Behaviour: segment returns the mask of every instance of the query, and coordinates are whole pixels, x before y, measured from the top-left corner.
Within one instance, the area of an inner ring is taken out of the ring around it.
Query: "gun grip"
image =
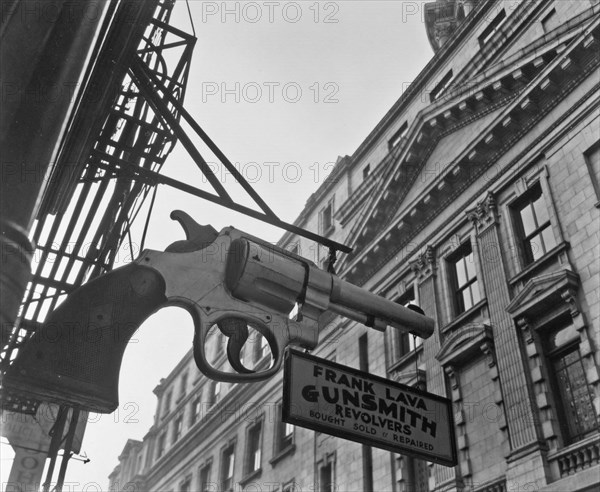
[[[34,396],[40,400],[66,404],[101,413],[110,413],[118,407],[118,384],[120,368],[124,351],[132,336],[144,320],[166,303],[164,278],[155,269],[134,263],[115,270],[88,283],[71,293],[63,303],[49,315],[43,325],[24,346],[5,377],[4,384],[14,392]]]

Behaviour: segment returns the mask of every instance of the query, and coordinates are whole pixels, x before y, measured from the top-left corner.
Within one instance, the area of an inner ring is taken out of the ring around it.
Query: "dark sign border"
[[[288,423],[352,441],[387,450],[396,453],[406,455],[451,467],[458,464],[453,411],[451,401],[447,398],[401,384],[397,382],[350,367],[289,348],[285,352],[284,362],[282,414],[282,420]],[[433,456],[425,452],[417,451],[400,444],[396,445],[391,445],[352,433],[343,429],[332,431],[331,427],[305,419],[290,414],[291,398],[291,364],[292,356],[302,358],[325,366],[329,366],[351,374],[397,388],[401,391],[418,394],[425,398],[435,400],[446,406],[449,419],[449,427],[451,455],[451,459],[446,459],[439,456]]]

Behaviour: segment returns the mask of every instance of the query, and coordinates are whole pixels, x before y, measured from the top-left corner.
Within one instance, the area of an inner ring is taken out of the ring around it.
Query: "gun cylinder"
[[[270,247],[243,239],[236,239],[231,244],[228,254],[225,275],[225,284],[234,297],[249,302],[255,302],[265,307],[287,315],[293,308],[304,287],[306,273],[306,269],[302,262],[284,255],[275,247]]]

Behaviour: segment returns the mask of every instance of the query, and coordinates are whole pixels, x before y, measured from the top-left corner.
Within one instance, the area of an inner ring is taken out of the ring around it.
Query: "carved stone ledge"
[[[540,275],[529,279],[523,288],[513,299],[505,309],[517,320],[524,317],[534,319],[543,314],[563,306],[566,300],[570,312],[573,317],[577,316],[580,311],[575,294],[579,286],[579,277],[574,271],[564,269]]]

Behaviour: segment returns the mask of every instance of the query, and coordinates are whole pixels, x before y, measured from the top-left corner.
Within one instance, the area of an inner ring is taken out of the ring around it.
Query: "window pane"
[[[466,284],[467,278],[466,268],[465,264],[465,260],[466,259],[462,258],[456,262],[456,266],[455,271],[456,269],[457,286],[460,287]]]
[[[551,227],[548,223],[548,225],[542,232],[542,234],[544,242],[546,252],[552,249],[556,246],[556,241]]]
[[[537,224],[540,225],[549,222],[549,216],[547,207],[543,198],[540,193],[540,196],[533,202],[533,206],[537,220]]]
[[[476,272],[474,259],[472,251],[465,259],[465,263],[467,274],[467,278],[470,280],[476,277]]]
[[[464,311],[466,311],[471,308],[473,304],[471,296],[471,292],[470,287],[469,287],[462,291],[462,297],[463,301]]]
[[[476,304],[481,300],[479,290],[478,282],[476,281],[472,283],[470,287],[473,301],[473,304]]]
[[[523,229],[525,236],[529,236],[536,228],[536,224],[531,205],[527,204],[520,212],[521,221],[523,226]]]
[[[578,335],[574,325],[569,323],[566,327],[557,331],[549,338],[548,343],[549,351],[559,347],[564,345],[570,341],[575,339]]]
[[[544,243],[541,234],[537,234],[531,238],[528,243],[530,253],[533,260],[536,260],[545,254]]]

